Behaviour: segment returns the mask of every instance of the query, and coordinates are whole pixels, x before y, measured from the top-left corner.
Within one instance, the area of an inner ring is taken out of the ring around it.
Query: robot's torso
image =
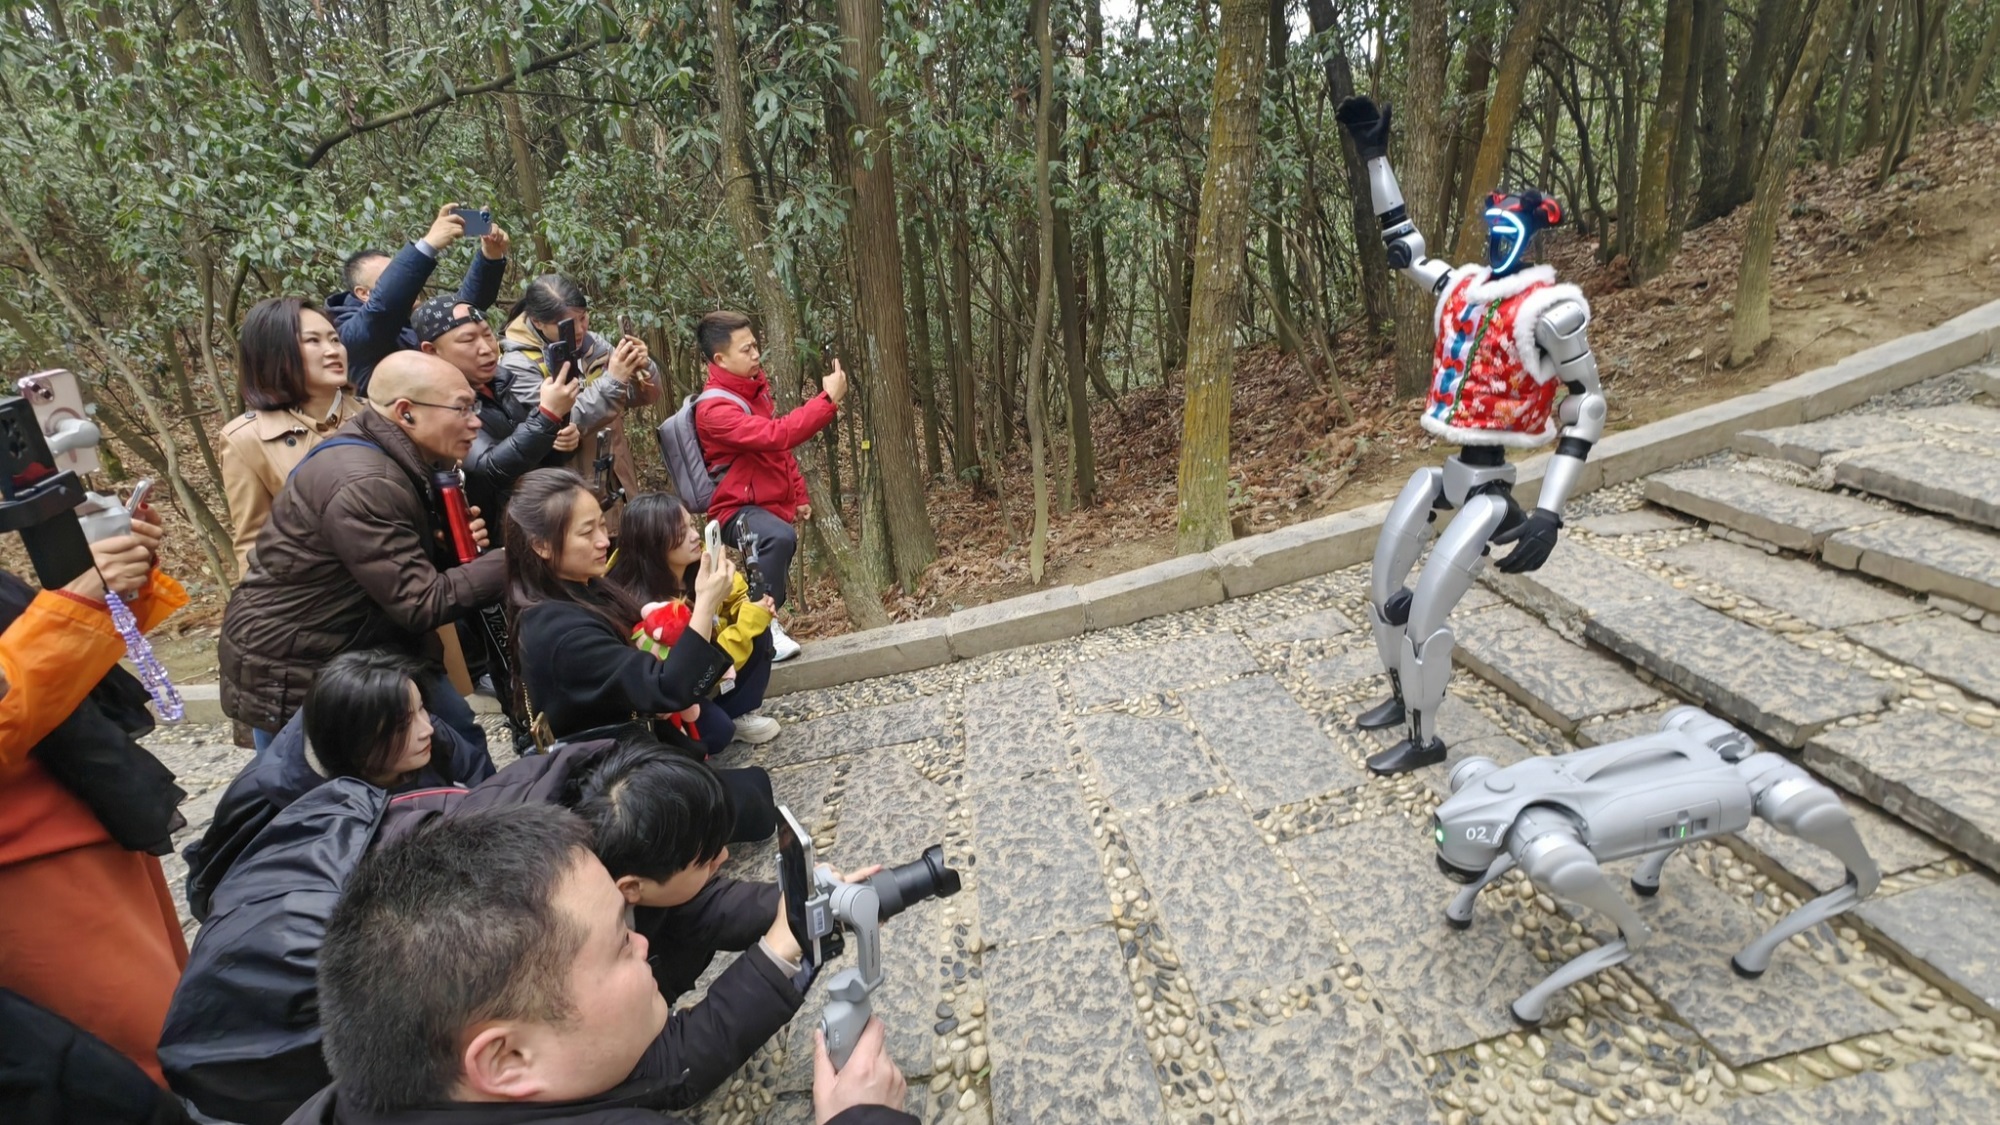
[[[1559,367],[1537,342],[1537,328],[1556,306],[1575,303],[1587,320],[1588,305],[1577,286],[1556,283],[1553,268],[1537,265],[1496,280],[1486,266],[1476,264],[1459,267],[1446,277],[1432,317],[1435,334],[1433,373],[1422,422],[1425,429],[1455,444],[1536,448],[1557,436],[1555,412]]]

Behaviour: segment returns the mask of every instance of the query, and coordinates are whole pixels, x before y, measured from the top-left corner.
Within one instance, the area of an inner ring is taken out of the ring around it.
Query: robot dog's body
[[[1560,756],[1531,758],[1503,769],[1487,757],[1468,757],[1455,766],[1449,779],[1453,795],[1438,808],[1433,826],[1439,867],[1449,878],[1468,884],[1446,910],[1447,921],[1457,929],[1469,926],[1476,896],[1485,886],[1517,865],[1535,886],[1600,913],[1617,924],[1619,939],[1567,961],[1511,1005],[1517,1021],[1538,1024],[1548,999],[1565,987],[1626,959],[1652,935],[1639,913],[1601,870],[1601,862],[1642,855],[1631,883],[1637,894],[1656,894],[1662,868],[1675,849],[1698,840],[1742,831],[1755,816],[1834,855],[1847,866],[1846,885],[1803,904],[1730,959],[1732,968],[1747,978],[1762,974],[1780,942],[1850,908],[1875,892],[1880,874],[1838,798],[1826,786],[1777,754],[1759,753],[1744,733],[1694,707],[1678,707],[1664,716],[1661,732]]]
[[[1483,216],[1490,229],[1488,264],[1455,267],[1425,256],[1425,241],[1410,219],[1386,155],[1390,113],[1364,97],[1343,102],[1338,115],[1367,161],[1373,202],[1392,267],[1438,298],[1433,378],[1422,423],[1427,430],[1463,448],[1440,467],[1420,468],[1403,489],[1382,527],[1371,574],[1371,624],[1393,695],[1357,721],[1366,730],[1407,724],[1408,737],[1367,763],[1375,774],[1396,774],[1444,761],[1447,749],[1437,733],[1437,716],[1451,673],[1454,638],[1446,622],[1482,567],[1489,543],[1517,544],[1499,566],[1510,573],[1537,569],[1555,545],[1565,503],[1581,477],[1585,457],[1602,432],[1607,409],[1587,335],[1589,306],[1575,286],[1556,284],[1553,269],[1528,266],[1524,257],[1535,233],[1562,220],[1557,203],[1537,192],[1493,196]],[[1517,474],[1504,458],[1507,448],[1534,449],[1560,436],[1533,510],[1524,512],[1511,494]],[[1413,592],[1405,584],[1442,510],[1458,511],[1438,540]],[[1569,393],[1558,403],[1558,385]]]

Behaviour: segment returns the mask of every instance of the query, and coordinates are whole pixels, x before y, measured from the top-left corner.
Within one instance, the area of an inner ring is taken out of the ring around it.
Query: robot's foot
[[[1509,1011],[1516,1024],[1525,1029],[1534,1029],[1541,1026],[1543,1013],[1538,1006],[1531,1017],[1524,1014],[1518,1001],[1509,1005]]]
[[[1642,897],[1655,897],[1659,891],[1659,883],[1646,884],[1634,879],[1629,883],[1634,893]]]
[[[1392,695],[1392,697],[1357,716],[1355,721],[1358,728],[1364,730],[1383,729],[1404,724],[1406,717],[1405,707],[1400,697]]]
[[[1445,917],[1446,924],[1455,930],[1463,931],[1469,929],[1472,920],[1469,916],[1464,918],[1459,918],[1447,913]]]
[[[1366,763],[1372,773],[1382,776],[1397,775],[1445,761],[1448,751],[1441,739],[1434,738],[1427,744],[1420,744],[1413,739],[1406,738],[1391,748],[1370,757]]]
[[[1734,955],[1730,960],[1730,965],[1735,974],[1746,980],[1755,980],[1763,975],[1764,970],[1760,969],[1752,971],[1744,967]]]

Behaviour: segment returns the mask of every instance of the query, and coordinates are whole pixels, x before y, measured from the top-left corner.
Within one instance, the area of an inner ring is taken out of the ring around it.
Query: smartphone
[[[816,859],[811,836],[799,824],[787,807],[780,805],[778,882],[785,905],[788,924],[808,966],[823,964],[820,938],[832,930],[824,898],[817,895],[813,875]]]
[[[126,504],[128,511],[136,512],[145,502],[155,483],[153,478],[148,477],[143,479],[134,487]]]
[[[550,350],[552,354],[550,369],[560,379],[563,366],[555,361],[558,356],[568,367],[568,381],[578,381],[583,377],[577,361],[580,354],[576,324],[574,318],[566,318],[558,322],[558,341]]]
[[[493,229],[490,210],[465,207],[454,207],[452,213],[464,219],[464,234],[468,236],[484,236],[491,233]]]
[[[720,557],[723,551],[722,528],[718,521],[710,520],[705,528],[704,535],[705,548],[710,553]]]

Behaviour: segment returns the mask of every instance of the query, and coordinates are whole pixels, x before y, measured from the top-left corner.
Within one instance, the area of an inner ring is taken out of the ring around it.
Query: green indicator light
[[[1446,833],[1444,827],[1440,826],[1435,829],[1434,835],[1436,842],[1441,845],[1445,842]]]

